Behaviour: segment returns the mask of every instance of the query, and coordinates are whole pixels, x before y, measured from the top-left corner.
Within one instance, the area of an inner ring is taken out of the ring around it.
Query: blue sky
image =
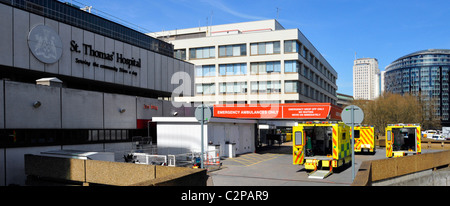
[[[80,2],[153,32],[202,26],[212,23],[212,25],[242,22],[277,18],[278,7],[278,20],[286,29],[297,28],[306,36],[338,73],[338,92],[352,95],[352,69],[355,52],[357,58],[368,57],[377,58],[379,62],[379,68],[383,71],[391,62],[404,55],[420,50],[435,48],[440,49],[450,49],[450,0],[444,0],[127,0],[73,0],[73,4]]]

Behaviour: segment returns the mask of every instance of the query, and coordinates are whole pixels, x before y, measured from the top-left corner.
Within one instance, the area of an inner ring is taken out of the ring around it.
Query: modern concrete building
[[[310,41],[297,29],[285,29],[276,19],[267,20],[182,29],[152,33],[149,35],[168,41],[174,45],[174,52],[176,57],[195,64],[195,97],[181,97],[176,101],[189,102],[203,102],[212,104],[261,103],[294,103],[327,102],[336,104],[337,100],[336,93],[337,87],[336,83],[337,73]]]
[[[348,95],[340,93],[337,93],[338,100],[337,102],[337,106],[342,107],[340,108],[345,108],[347,106],[351,105],[353,100],[354,100],[353,96]]]
[[[37,154],[52,150],[75,150],[112,152],[119,151],[130,151],[133,136],[148,136],[147,126],[154,116],[172,116],[193,116],[192,108],[174,106],[168,99],[175,95],[192,93],[193,83],[189,78],[194,75],[194,64],[173,57],[173,45],[149,36],[114,22],[81,10],[75,5],[52,0],[43,1],[39,0],[0,0],[0,185],[25,184],[24,161],[24,154]],[[121,161],[123,154],[116,153],[115,159]]]
[[[378,60],[374,58],[362,58],[354,60],[353,73],[353,95],[354,99],[372,100],[379,96],[381,92],[380,83],[380,71],[378,67]]]

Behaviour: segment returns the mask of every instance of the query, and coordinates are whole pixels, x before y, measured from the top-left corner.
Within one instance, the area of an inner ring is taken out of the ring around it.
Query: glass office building
[[[435,115],[440,118],[443,125],[450,124],[449,117],[449,81],[450,59],[450,50],[446,49],[429,49],[412,53],[399,58],[386,67],[385,78],[385,91],[400,94],[411,93],[409,94],[417,95],[421,94],[425,99],[434,100],[436,110]]]

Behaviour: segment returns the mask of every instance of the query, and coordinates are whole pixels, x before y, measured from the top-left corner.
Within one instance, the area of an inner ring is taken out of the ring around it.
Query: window
[[[298,81],[285,81],[285,93],[298,93]]]
[[[296,133],[295,131],[295,138],[294,136],[295,140],[295,145],[301,145],[303,144],[302,137],[303,139],[302,133],[301,131],[297,131]]]
[[[305,47],[304,45],[303,48],[301,51],[301,55],[306,59],[306,55],[308,54],[308,51]]]
[[[309,93],[310,88],[309,85],[304,85],[303,90],[303,95],[307,97],[310,97],[310,91]]]
[[[251,82],[251,93],[280,93],[281,91],[281,81],[258,81],[254,82]]]
[[[240,44],[238,45],[233,45],[219,46],[219,57],[223,57],[240,56],[245,56],[246,54],[246,44]]]
[[[215,76],[215,65],[196,65],[195,67],[195,71],[196,77],[211,76]]]
[[[288,60],[290,61],[285,61],[285,73],[292,72],[297,72],[299,71],[300,63],[298,61],[294,60]]]
[[[387,131],[387,141],[391,141],[391,131]]]
[[[190,51],[190,59],[195,59],[210,58],[214,58],[215,56],[215,47],[205,47],[203,48],[191,48]]]
[[[207,94],[205,95],[215,94],[215,84],[213,83],[209,83],[211,84],[196,84],[196,94]]]
[[[251,74],[258,74],[275,73],[280,73],[281,71],[280,61],[275,61],[273,62],[255,62],[251,63]]]
[[[295,40],[288,40],[284,42],[284,52],[287,53],[298,53],[299,51],[299,43]]]
[[[220,83],[219,86],[219,93],[224,94],[246,94],[247,92],[247,82],[227,82],[223,83]]]
[[[255,43],[251,43],[250,47],[251,49],[251,55],[255,55],[274,54],[279,54],[280,52],[280,43],[279,41],[275,41],[273,42],[267,42]]]
[[[223,64],[219,65],[219,75],[223,76],[226,75],[245,75],[247,72],[247,67],[246,63],[242,63],[238,64]]]
[[[257,50],[258,46],[257,44],[251,44],[251,55],[257,55],[258,54]]]
[[[310,80],[311,80],[311,73],[309,68],[305,66],[304,69],[305,67],[304,71],[304,74],[303,74],[305,77],[306,78]]]
[[[174,50],[174,54],[175,58],[181,59],[182,60],[186,60],[186,49],[176,49],[178,50]]]

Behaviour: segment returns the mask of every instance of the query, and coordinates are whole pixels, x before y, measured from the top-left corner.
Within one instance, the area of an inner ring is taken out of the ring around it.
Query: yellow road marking
[[[249,157],[248,155],[242,156],[236,158],[232,158],[228,159],[239,163],[244,165],[246,167],[258,164],[262,162],[263,162],[274,159],[282,155],[280,154],[265,154],[263,155],[262,155],[256,159],[248,158]],[[255,161],[256,160],[258,161]]]

